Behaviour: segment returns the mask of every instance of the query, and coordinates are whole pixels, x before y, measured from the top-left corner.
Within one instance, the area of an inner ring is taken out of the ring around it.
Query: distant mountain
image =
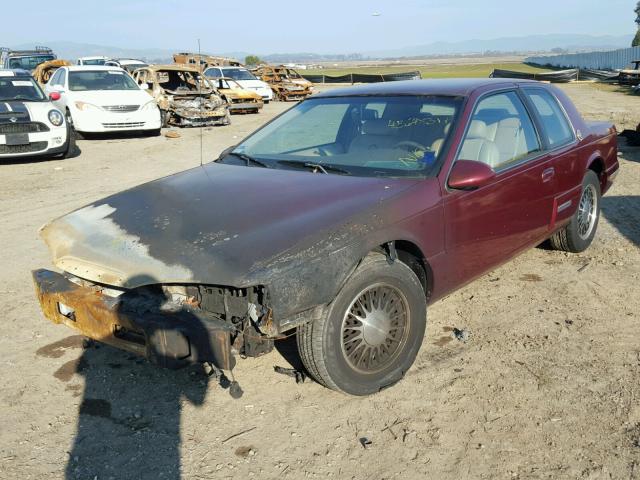
[[[235,58],[241,61],[249,54],[256,54],[269,63],[312,63],[342,61],[352,61],[372,59],[387,59],[409,57],[437,56],[492,53],[492,54],[520,52],[520,53],[547,52],[556,49],[572,51],[599,50],[608,50],[629,47],[634,35],[608,36],[600,36],[565,34],[539,35],[519,37],[508,37],[489,40],[471,40],[456,42],[438,42],[401,48],[348,54],[290,53],[241,52],[243,51],[229,52],[204,51],[207,53]],[[82,56],[102,55],[116,58],[121,57],[137,58],[153,63],[163,63],[172,62],[172,55],[179,51],[195,51],[193,47],[173,50],[154,48],[126,48],[73,42],[60,41],[56,42],[36,42],[32,44],[14,45],[13,48],[32,48],[36,45],[45,45],[53,49],[59,58],[74,60]]]
[[[475,54],[489,52],[542,52],[554,49],[560,49],[572,51],[595,50],[607,50],[630,47],[634,35],[608,36],[601,36],[566,34],[556,34],[552,35],[538,35],[518,37],[507,37],[488,40],[469,40],[457,42],[436,42],[422,45],[393,49],[364,52],[364,56],[376,58],[393,58],[444,55]]]

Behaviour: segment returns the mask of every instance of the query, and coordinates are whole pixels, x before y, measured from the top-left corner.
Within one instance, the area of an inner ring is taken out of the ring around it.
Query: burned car
[[[209,67],[216,66],[241,66],[242,64],[237,60],[232,58],[187,52],[173,54],[174,63],[187,65],[196,66],[202,71]]]
[[[153,65],[134,71],[133,76],[137,83],[149,92],[155,99],[161,112],[163,126],[194,127],[220,125],[228,125],[230,121],[228,105],[211,84],[196,68],[182,65]]]
[[[45,85],[59,68],[65,66],[70,66],[73,64],[66,60],[57,59],[45,62],[38,65],[35,69],[33,73],[33,78],[41,85]]]
[[[47,319],[76,329],[94,339],[143,355],[158,364],[175,367],[194,362],[209,362],[222,369],[233,368],[236,354],[255,357],[271,350],[273,342],[295,333],[301,358],[310,375],[327,387],[354,395],[372,394],[399,381],[412,365],[424,338],[427,306],[547,238],[554,248],[577,253],[589,247],[597,231],[601,199],[618,172],[616,133],[610,122],[585,122],[563,91],[535,81],[491,79],[449,79],[372,84],[325,92],[301,102],[220,155],[216,161],[118,193],[50,222],[40,230],[61,273],[41,269],[33,273],[38,297]]]
[[[264,104],[262,96],[255,91],[244,88],[232,78],[209,79],[216,87],[221,96],[228,101],[230,113],[258,113],[263,108]]]
[[[289,101],[297,101],[302,100],[313,93],[313,84],[304,78],[293,69],[283,66],[278,66],[262,65],[251,71],[259,78],[270,85],[274,93],[274,100]]]

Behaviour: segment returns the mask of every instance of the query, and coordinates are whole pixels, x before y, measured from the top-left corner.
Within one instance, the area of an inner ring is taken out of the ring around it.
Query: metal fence
[[[525,59],[525,63],[562,68],[574,68],[600,70],[608,70],[623,69],[635,60],[640,60],[640,46],[631,48],[602,52],[596,52],[572,54],[549,56],[533,56]]]
[[[370,83],[409,80],[421,79],[421,75],[419,71],[412,72],[387,74],[365,74],[351,73],[339,76],[319,75],[307,75],[302,73],[303,77],[313,83]]]

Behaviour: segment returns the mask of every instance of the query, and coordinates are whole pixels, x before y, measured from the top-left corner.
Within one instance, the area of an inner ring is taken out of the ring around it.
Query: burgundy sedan
[[[584,121],[566,95],[554,87],[532,81],[473,79],[461,80],[391,82],[329,91],[306,99],[225,152],[216,161],[105,198],[45,225],[41,232],[61,273],[45,270],[34,271],[37,293],[45,314],[52,322],[66,324],[93,338],[173,368],[204,361],[221,370],[234,368],[236,356],[257,356],[269,352],[276,341],[296,332],[300,356],[310,375],[327,387],[354,395],[369,395],[400,380],[413,363],[424,338],[428,305],[525,250],[549,239],[552,247],[576,253],[588,248],[597,231],[601,196],[609,189],[618,169],[616,133],[612,124]]]

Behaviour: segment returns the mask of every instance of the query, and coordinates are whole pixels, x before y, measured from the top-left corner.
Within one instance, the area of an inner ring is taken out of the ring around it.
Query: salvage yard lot
[[[240,361],[234,373],[245,394],[238,401],[196,367],[178,371],[163,370],[109,347],[82,349],[80,339],[66,328],[45,322],[34,297],[29,270],[50,266],[49,254],[36,232],[48,220],[120,190],[199,164],[199,130],[180,130],[181,138],[116,138],[78,142],[82,155],[73,159],[0,164],[1,271],[0,282],[2,385],[0,396],[0,478],[41,479],[204,478],[469,479],[640,479],[640,344],[638,337],[640,294],[640,150],[622,146],[620,176],[603,203],[603,217],[593,246],[583,254],[571,255],[540,248],[528,252],[431,307],[426,338],[415,364],[401,383],[370,398],[351,398],[332,392],[309,380],[302,384],[273,372],[273,366],[295,364],[295,342],[285,341],[269,356]],[[588,119],[611,119],[620,127],[633,128],[640,119],[640,99],[582,84],[562,86]],[[207,129],[202,136],[206,162],[291,104],[269,103],[259,115],[233,116],[232,126]],[[471,331],[467,344],[452,338],[453,327]]]

